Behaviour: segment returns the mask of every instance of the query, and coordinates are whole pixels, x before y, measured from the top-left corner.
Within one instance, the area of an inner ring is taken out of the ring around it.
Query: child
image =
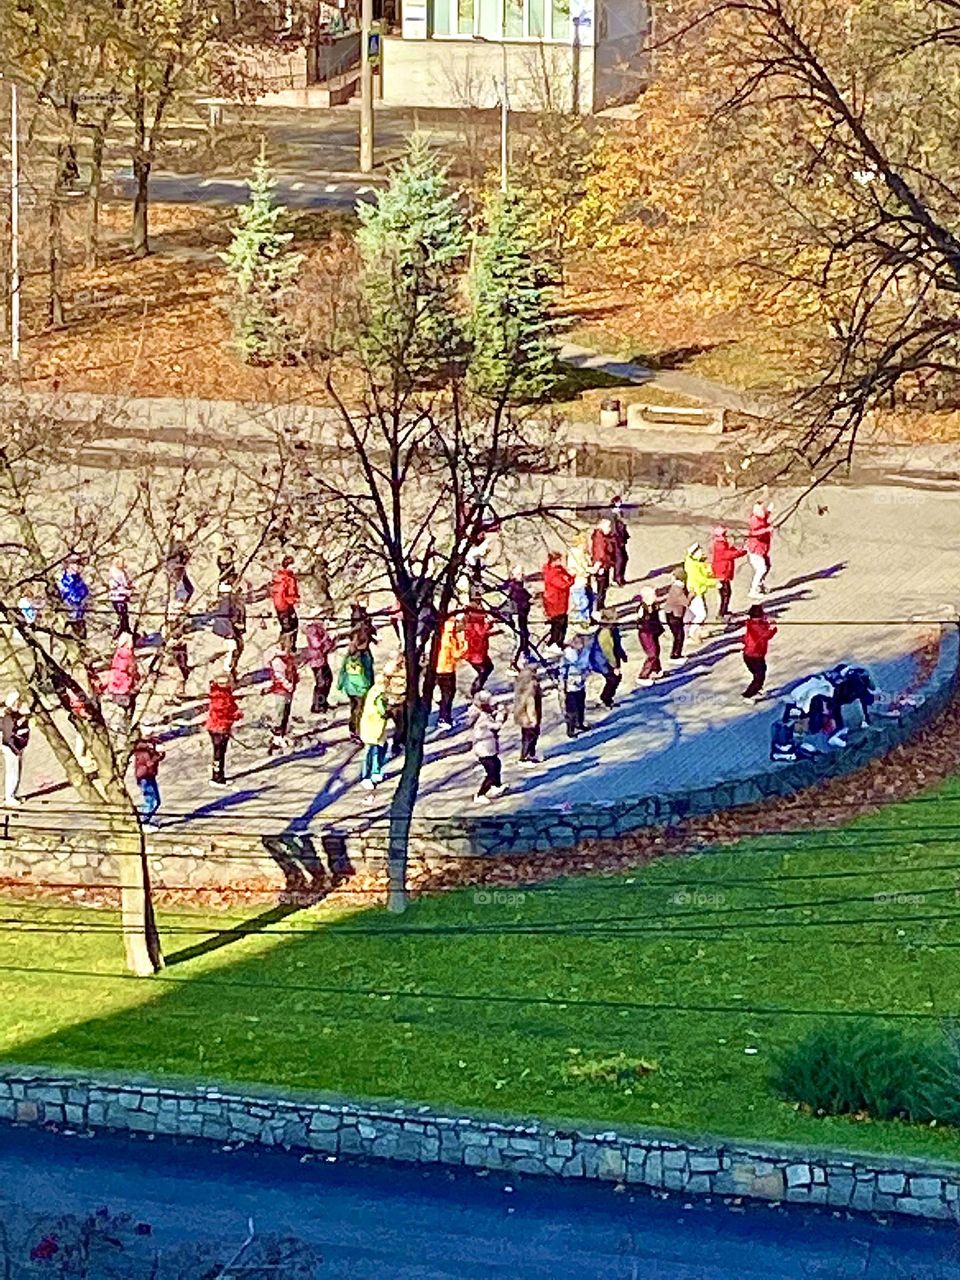
[[[542,690],[537,669],[527,656],[520,656],[518,670],[514,686],[514,700],[513,709],[514,721],[521,732],[520,767],[527,769],[535,767],[539,763],[536,752],[542,721]]]
[[[743,644],[743,660],[752,678],[742,694],[745,699],[758,698],[762,693],[767,671],[766,658],[769,642],[777,632],[777,628],[767,618],[761,604],[755,604],[750,607]]]
[[[317,616],[306,627],[306,648],[305,663],[313,670],[314,686],[311,705],[311,714],[318,715],[329,710],[329,696],[333,680],[329,657],[337,642],[329,633],[321,617]]]
[[[499,749],[499,733],[503,716],[495,710],[490,693],[482,690],[475,695],[473,703],[472,750],[483,770],[484,775],[474,799],[474,805],[488,805],[491,799],[500,797],[506,789],[502,784],[502,770]]]
[[[274,695],[275,721],[269,748],[270,756],[281,750],[290,750],[287,738],[293,698],[299,679],[299,674],[295,657],[290,648],[294,637],[288,632],[282,641],[275,646],[270,658],[270,683],[264,692]]]
[[[365,748],[361,773],[361,784],[365,789],[372,790],[382,781],[386,762],[386,745],[388,718],[387,705],[384,688],[381,680],[377,678],[366,693],[359,722],[359,738]]]
[[[663,675],[660,654],[660,643],[664,628],[656,602],[656,591],[650,587],[643,587],[640,593],[640,607],[638,615],[638,638],[644,654],[644,661],[637,678],[638,685],[649,686]]]
[[[159,750],[154,738],[145,729],[133,747],[133,759],[135,776],[141,796],[140,814],[142,821],[142,830],[146,832],[154,832],[159,829],[152,819],[162,803],[158,783],[158,768],[166,753]]]
[[[232,677],[228,673],[211,679],[209,689],[209,704],[205,725],[211,740],[213,760],[211,784],[218,787],[226,787],[225,768],[226,753],[233,726],[243,716],[233,692],[234,682]]]
[[[672,641],[671,651],[668,661],[671,666],[682,665],[685,634],[685,619],[691,600],[684,577],[679,573],[674,575],[670,585],[667,590],[662,607],[663,616],[671,633]]]

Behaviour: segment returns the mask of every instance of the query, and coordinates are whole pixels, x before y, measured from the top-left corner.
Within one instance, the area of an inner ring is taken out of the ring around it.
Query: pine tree
[[[229,248],[218,256],[226,265],[231,284],[228,308],[233,325],[236,346],[248,363],[272,363],[289,355],[294,345],[294,330],[285,310],[289,286],[300,271],[303,255],[288,251],[292,233],[281,230],[286,208],[274,201],[275,181],[271,175],[263,144],[250,181],[248,203],[240,208]]]
[[[448,186],[445,169],[421,136],[414,136],[402,162],[375,204],[362,207],[356,241],[361,259],[360,295],[362,310],[360,346],[367,368],[388,379],[412,385],[433,379],[459,359],[463,352],[462,324],[457,307],[458,275],[468,248],[466,225],[456,195]]]
[[[548,317],[552,279],[541,220],[530,199],[515,190],[491,196],[486,209],[485,228],[477,238],[470,280],[471,311],[469,329],[471,344],[469,379],[472,388],[481,394],[509,401],[535,401],[544,398],[557,380],[555,332],[557,324]]]

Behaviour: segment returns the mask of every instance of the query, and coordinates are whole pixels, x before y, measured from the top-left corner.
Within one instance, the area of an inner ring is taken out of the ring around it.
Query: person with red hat
[[[738,547],[730,540],[725,526],[719,524],[713,529],[710,547],[711,569],[719,585],[719,618],[724,621],[729,620],[733,581],[737,560],[747,555],[746,549]]]

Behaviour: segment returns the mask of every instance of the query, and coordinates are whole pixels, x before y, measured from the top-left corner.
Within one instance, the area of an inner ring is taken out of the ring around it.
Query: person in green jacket
[[[703,625],[707,618],[706,592],[719,586],[706,559],[706,553],[699,543],[693,543],[687,550],[683,566],[687,589],[691,597],[688,612],[689,619],[687,631],[688,642],[695,644],[700,642]]]
[[[348,698],[350,705],[349,730],[351,737],[356,741],[360,741],[359,727],[365,699],[367,694],[374,682],[373,661],[369,649],[360,638],[355,635],[350,638],[347,650],[342,662],[338,679],[338,690]]]

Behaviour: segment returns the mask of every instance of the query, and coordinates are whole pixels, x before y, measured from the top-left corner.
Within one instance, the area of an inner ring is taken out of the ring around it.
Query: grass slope
[[[270,929],[192,956],[240,918],[183,912],[164,914],[165,947],[174,962],[160,980],[144,982],[123,977],[115,917],[87,909],[6,904],[0,941],[0,1057],[11,1060],[261,1082],[609,1123],[642,1123],[693,1131],[960,1159],[960,1132],[804,1116],[771,1095],[766,1082],[773,1052],[823,1020],[865,1013],[935,1034],[938,1019],[956,1013],[960,986],[960,851],[960,783],[932,796],[901,804],[846,828],[746,840],[735,849],[660,862],[626,876],[563,881],[522,891],[490,890],[448,893],[419,902],[400,920],[376,908],[346,914],[318,908],[268,925]],[[655,1062],[657,1070],[628,1086],[571,1078],[571,1065],[620,1055]]]

